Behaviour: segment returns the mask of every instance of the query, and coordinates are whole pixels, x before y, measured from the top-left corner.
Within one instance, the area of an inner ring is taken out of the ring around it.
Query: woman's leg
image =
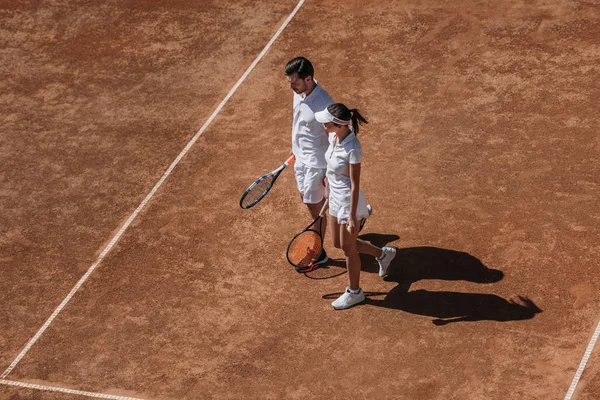
[[[360,287],[360,276],[361,264],[358,247],[357,248],[358,240],[357,241],[358,230],[354,235],[347,231],[347,224],[340,224],[338,232],[341,238],[341,246],[346,257],[346,261],[349,280],[349,286],[351,290],[358,290]]]
[[[360,253],[367,254],[371,255],[375,257],[380,267],[379,272],[379,276],[384,277],[388,273],[388,269],[392,261],[396,255],[396,248],[392,247],[388,247],[380,248],[371,244],[372,243],[367,242],[357,239],[357,248]]]
[[[352,235],[346,230],[347,224],[337,224],[337,217],[335,221],[337,228],[337,235],[340,239],[339,244],[345,253],[349,283],[348,287],[341,296],[332,303],[333,309],[346,309],[365,301],[365,296],[360,287],[360,274],[361,264],[359,255],[356,244],[357,233]],[[333,228],[329,231],[333,233]]]
[[[358,239],[356,240],[357,244],[357,248],[359,253],[368,254],[373,256],[379,259],[382,255],[382,249],[368,242]]]

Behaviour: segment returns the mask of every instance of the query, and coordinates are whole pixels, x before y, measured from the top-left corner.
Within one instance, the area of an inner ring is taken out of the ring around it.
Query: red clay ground
[[[98,392],[154,398],[246,398],[563,399],[600,315],[598,179],[600,138],[593,98],[598,98],[599,6],[593,2],[480,3],[382,2],[365,8],[363,2],[307,2],[113,251],[8,378]],[[263,47],[295,5],[295,1],[257,3],[209,3],[191,10],[184,2],[154,3],[75,3],[67,9],[34,3],[3,9],[4,32],[2,106],[7,116],[2,124],[2,196],[1,260],[7,279],[0,281],[1,299],[0,365],[8,366],[66,294]],[[365,152],[362,185],[375,210],[363,237],[379,244],[390,242],[400,248],[392,275],[384,282],[377,275],[373,260],[365,259],[362,287],[371,294],[366,304],[344,312],[334,312],[328,303],[347,284],[342,261],[306,277],[287,267],[283,253],[290,236],[308,222],[288,170],[270,196],[253,210],[241,211],[237,204],[241,191],[259,174],[278,165],[288,155],[291,100],[281,69],[287,60],[301,54],[313,59],[318,79],[334,98],[361,109],[371,122],[360,134]],[[598,399],[599,359],[596,350],[574,398]],[[0,394],[6,398],[61,398],[2,386]]]

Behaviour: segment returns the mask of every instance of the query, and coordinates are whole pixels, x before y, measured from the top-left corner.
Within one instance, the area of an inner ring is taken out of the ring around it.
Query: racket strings
[[[322,249],[322,241],[320,235],[315,231],[309,230],[302,233],[295,237],[288,247],[288,259],[294,266],[301,267],[307,267],[311,265],[314,260],[320,253]]]
[[[274,175],[270,175],[261,180],[251,187],[246,193],[242,200],[241,204],[243,208],[247,208],[253,205],[257,202],[266,194],[274,179]]]

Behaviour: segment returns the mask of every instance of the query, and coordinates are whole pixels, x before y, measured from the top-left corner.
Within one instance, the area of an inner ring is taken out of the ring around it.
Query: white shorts
[[[303,202],[307,204],[316,204],[322,201],[325,197],[326,190],[323,182],[326,172],[326,168],[319,168],[309,167],[298,161],[296,161],[294,165],[295,176],[298,189],[303,198]]]
[[[338,224],[347,224],[350,216],[350,196],[337,196],[332,192],[330,192],[329,201],[329,214],[332,216],[337,218]],[[359,189],[359,198],[357,208],[357,214],[356,216],[358,222],[363,218],[368,218],[369,214],[365,197],[363,192]]]

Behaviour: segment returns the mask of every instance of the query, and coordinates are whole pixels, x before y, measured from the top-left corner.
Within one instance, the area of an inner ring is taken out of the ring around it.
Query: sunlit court
[[[5,1],[0,6],[0,305],[0,399],[360,399],[591,400],[600,399],[600,241],[600,118],[596,104],[600,94],[600,3],[594,0],[497,2],[280,0],[238,1]],[[368,120],[356,135],[362,146],[360,185],[371,210],[357,238],[377,248],[395,248],[395,257],[383,275],[380,259],[361,253],[360,284],[365,300],[343,311],[331,305],[346,292],[352,269],[331,231],[302,244],[297,262],[290,257],[291,240],[314,221],[299,194],[292,149],[293,81],[285,72],[286,63],[301,55],[314,64],[314,79],[335,101],[356,108]],[[266,195],[254,204],[240,197],[256,179],[273,170],[281,172]],[[322,244],[329,261],[315,265]]]

